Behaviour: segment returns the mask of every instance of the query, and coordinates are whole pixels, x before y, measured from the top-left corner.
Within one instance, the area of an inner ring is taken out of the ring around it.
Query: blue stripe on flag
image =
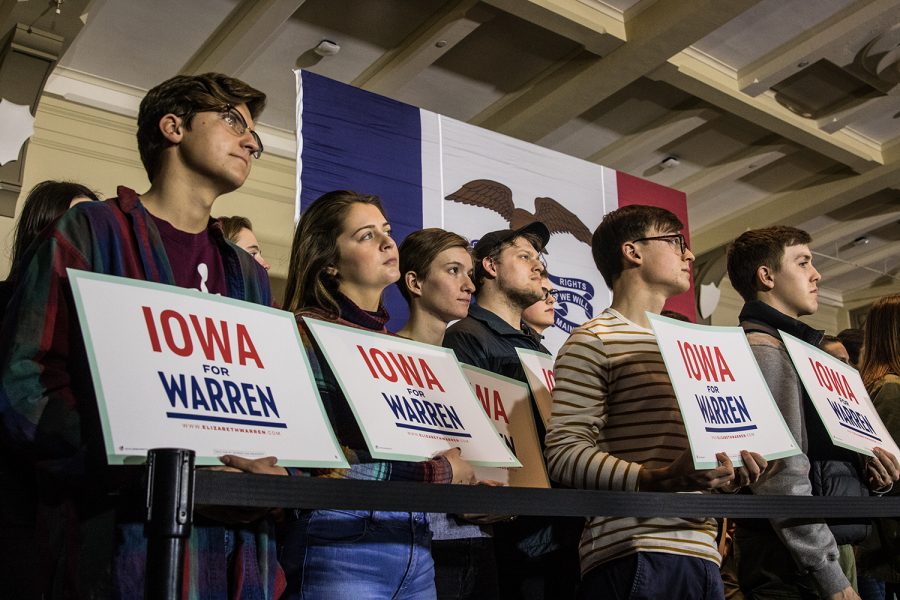
[[[306,71],[301,71],[302,99],[302,134],[301,211],[322,194],[334,190],[345,189],[380,196],[398,244],[411,232],[422,228],[422,204],[421,125],[419,109]],[[392,316],[391,329],[398,329],[407,319],[406,305],[395,286],[386,289],[386,304]]]

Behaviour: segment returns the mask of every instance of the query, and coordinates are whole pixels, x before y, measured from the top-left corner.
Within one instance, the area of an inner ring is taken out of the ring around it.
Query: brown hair
[[[776,272],[780,270],[781,263],[786,247],[811,243],[811,237],[807,232],[793,227],[783,226],[773,226],[766,228],[751,230],[743,233],[732,243],[727,252],[727,270],[731,284],[746,302],[755,300],[757,292],[761,291],[757,283],[757,271],[760,266],[766,266]]]
[[[846,349],[850,358],[851,364],[858,367],[861,352],[863,344],[863,338],[864,334],[862,329],[854,328],[849,328],[841,331],[836,336]]]
[[[190,130],[192,117],[199,112],[222,109],[227,105],[237,106],[245,103],[253,120],[265,108],[266,95],[240,80],[217,73],[208,73],[200,75],[178,75],[152,88],[142,100],[139,108],[137,139],[141,159],[151,183],[159,173],[162,152],[171,145],[164,137],[159,127],[160,120],[167,114],[174,114],[182,118],[185,129]]]
[[[863,382],[867,390],[871,390],[873,385],[889,373],[900,375],[900,294],[893,294],[878,299],[872,306],[866,318],[864,329],[864,339],[860,369]]]
[[[225,217],[219,217],[218,221],[223,231],[225,237],[230,241],[235,242],[240,232],[244,229],[253,230],[252,224],[249,218],[241,216],[227,216]]]
[[[68,210],[72,200],[78,197],[86,197],[93,201],[99,200],[95,193],[83,185],[73,182],[47,180],[36,184],[29,192],[23,203],[23,207],[16,224],[10,271],[11,275],[19,267],[28,247],[48,225]]]
[[[480,260],[475,258],[474,263],[473,282],[475,286],[475,295],[477,295],[489,275],[483,265],[484,258],[489,258],[496,261],[501,253],[507,248],[513,246],[517,240],[523,239],[530,243],[540,256],[543,254],[543,241],[538,234],[531,233],[523,233],[522,235],[516,236],[500,244]]]
[[[621,247],[624,243],[644,237],[650,230],[654,228],[662,234],[680,232],[684,227],[681,221],[671,212],[663,208],[646,205],[628,205],[608,213],[593,233],[591,245],[593,259],[607,286],[612,290],[613,284],[623,271],[624,265]]]
[[[405,281],[406,274],[413,271],[421,281],[428,277],[432,263],[439,254],[445,250],[458,247],[470,251],[468,241],[463,237],[455,233],[438,228],[429,228],[410,233],[399,246],[399,265],[401,276],[396,284],[407,303],[411,303],[411,295]]]
[[[340,257],[336,240],[343,229],[345,217],[353,205],[359,203],[375,205],[384,215],[384,209],[378,196],[364,195],[352,191],[340,190],[326,193],[318,198],[305,210],[295,230],[290,255],[290,260],[283,304],[285,310],[296,312],[304,308],[312,307],[324,310],[334,319],[340,316],[339,306],[334,296],[339,284],[339,275],[331,275],[326,271],[329,266],[335,266]]]

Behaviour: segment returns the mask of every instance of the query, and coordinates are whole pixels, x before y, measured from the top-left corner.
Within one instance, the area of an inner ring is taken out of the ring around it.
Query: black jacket
[[[804,421],[807,433],[808,446],[807,453],[810,463],[810,480],[814,496],[868,497],[869,491],[864,482],[859,455],[851,450],[834,445],[805,388],[803,394]],[[746,303],[740,315],[741,326],[747,333],[756,332],[764,333],[780,339],[779,330],[784,331],[814,346],[819,346],[824,333],[778,311],[762,302],[754,301]],[[868,535],[871,523],[869,519],[828,519],[827,523],[838,545],[860,543]]]

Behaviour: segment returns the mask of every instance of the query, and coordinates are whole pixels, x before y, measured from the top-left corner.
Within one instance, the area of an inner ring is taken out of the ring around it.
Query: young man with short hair
[[[674,391],[646,312],[659,314],[668,298],[689,290],[694,257],[685,242],[682,223],[671,212],[657,207],[632,205],[608,213],[592,236],[592,251],[595,263],[613,294],[612,306],[573,332],[557,357],[554,370],[553,413],[546,437],[546,455],[550,478],[570,487],[622,491],[729,491],[758,478],[767,463],[760,455],[741,452],[746,467],[735,470],[726,453],[717,454],[720,467],[696,472]],[[580,546],[582,582],[579,598],[723,598],[714,519],[609,517],[593,516],[584,527]]]
[[[543,332],[555,324],[555,310],[557,291],[550,280],[549,275],[545,270],[542,276],[542,290],[545,297],[523,310],[522,317],[522,321],[532,329],[538,335],[543,339]]]
[[[819,347],[827,353],[848,365],[851,365],[849,353],[844,345],[838,337],[828,334],[824,335]]]
[[[448,328],[443,345],[454,350],[459,361],[525,382],[526,378],[515,348],[540,349],[539,339],[530,328],[522,329],[522,311],[544,297],[542,282],[544,266],[540,256],[551,235],[544,223],[534,222],[517,230],[501,230],[484,234],[476,245],[474,275],[476,303],[471,306],[468,316]]]
[[[98,408],[67,274],[66,267],[189,288],[266,305],[272,302],[267,275],[249,254],[227,241],[209,213],[217,197],[240,188],[263,149],[253,122],[265,105],[266,95],[236,79],[214,73],[175,77],[150,90],[139,107],[137,140],[151,186],[143,195],[119,186],[117,197],[103,202],[83,203],[67,211],[35,247],[8,308],[0,337],[0,442],[11,469],[34,494],[45,574],[22,592],[22,597],[142,597],[144,584],[145,545],[140,491],[115,489],[106,479],[106,461]],[[184,588],[194,597],[271,597],[278,594],[280,571],[274,559],[274,545],[255,546],[266,537],[253,530],[202,526],[201,519],[190,538]],[[271,460],[250,461],[226,457],[229,466],[257,472],[285,472]]]
[[[547,352],[540,342],[541,336],[523,322],[523,311],[546,296],[541,279],[546,271],[541,256],[551,234],[544,223],[534,222],[515,230],[508,229],[490,232],[482,236],[475,246],[474,277],[476,303],[470,307],[468,316],[448,328],[442,345],[454,350],[459,361],[527,383],[516,348]],[[486,582],[481,594],[472,598],[528,598],[568,598],[573,596],[578,576],[574,536],[567,535],[566,519],[523,517],[493,526],[493,545],[489,537],[491,529],[482,530],[474,525],[451,521],[449,529],[434,523],[437,539],[453,539],[433,544],[437,570],[442,568],[443,547],[464,544],[483,546],[481,559],[473,555],[469,561],[478,577]],[[543,424],[534,406],[532,410],[539,436],[543,434]],[[462,556],[458,551],[454,560],[461,563]],[[461,542],[463,536],[477,539]],[[493,594],[483,591],[494,588]],[[497,566],[492,566],[496,555]]]
[[[868,496],[864,478],[873,490],[888,486],[897,479],[900,468],[894,456],[880,449],[866,463],[866,476],[860,471],[861,457],[852,451],[834,446],[802,385],[777,330],[783,331],[817,347],[824,334],[799,321],[799,317],[814,314],[818,307],[818,283],[821,277],[813,265],[809,233],[792,227],[776,226],[744,232],[729,248],[727,258],[729,280],[745,301],[739,317],[755,357],[788,426],[805,453],[779,460],[752,488],[754,494]],[[738,557],[738,578],[744,591],[756,596],[767,594],[788,598],[824,597],[833,599],[858,597],[847,577],[855,572],[852,544],[863,540],[867,532],[866,522],[827,525],[825,521],[739,520],[735,541]]]

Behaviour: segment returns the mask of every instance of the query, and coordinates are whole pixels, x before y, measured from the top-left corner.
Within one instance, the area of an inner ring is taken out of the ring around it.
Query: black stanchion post
[[[149,450],[147,465],[147,518],[145,526],[145,535],[148,541],[145,590],[147,600],[177,600],[180,596],[183,580],[182,568],[186,541],[190,534],[192,521],[195,453],[190,450],[165,448]]]

